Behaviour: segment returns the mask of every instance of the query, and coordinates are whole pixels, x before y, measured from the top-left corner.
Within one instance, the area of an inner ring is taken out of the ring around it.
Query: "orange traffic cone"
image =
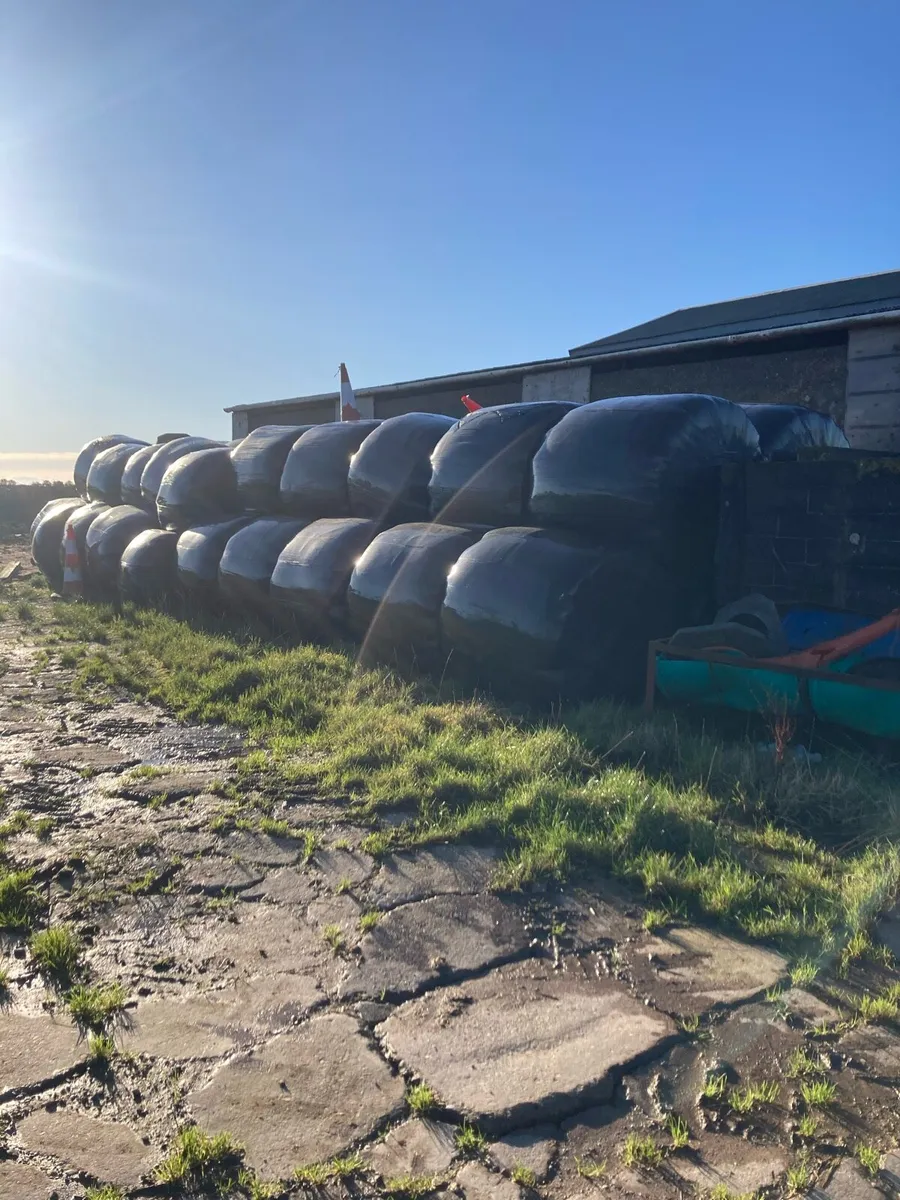
[[[83,584],[80,559],[73,526],[70,522],[66,527],[64,542],[64,558],[63,595],[70,596],[83,596]]]

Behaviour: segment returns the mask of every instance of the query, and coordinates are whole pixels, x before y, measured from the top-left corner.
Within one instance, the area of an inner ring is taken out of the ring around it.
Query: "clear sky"
[[[226,405],[329,390],[343,358],[357,386],[564,354],[572,346],[688,304],[900,267],[900,4],[895,0],[758,0],[744,4],[683,0],[0,0],[0,475],[47,474],[47,459],[34,472],[10,455],[69,453],[90,437],[113,429],[149,438],[172,429],[227,437]]]

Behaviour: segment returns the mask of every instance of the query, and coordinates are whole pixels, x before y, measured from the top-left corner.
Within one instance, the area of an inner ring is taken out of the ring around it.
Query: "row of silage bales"
[[[489,684],[528,682],[551,694],[633,693],[641,680],[646,642],[703,613],[712,565],[719,466],[761,454],[753,413],[716,396],[626,397],[583,405],[564,403],[519,404],[478,411],[459,420],[417,412],[381,421],[262,427],[233,446],[185,436],[151,448],[119,434],[90,444],[93,460],[78,467],[87,491],[94,460],[107,454],[120,492],[102,476],[91,503],[66,512],[64,505],[44,518],[55,525],[57,550],[67,521],[72,518],[91,588],[108,597],[117,584],[125,599],[160,604],[175,590],[194,601],[258,614],[315,639],[356,638],[368,659],[443,668],[450,659]],[[781,456],[795,443],[838,445],[842,436],[832,422],[754,414]]]

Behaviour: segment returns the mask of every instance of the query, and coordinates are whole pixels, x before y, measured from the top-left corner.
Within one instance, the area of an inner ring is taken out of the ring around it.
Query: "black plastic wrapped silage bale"
[[[91,524],[85,539],[87,566],[93,587],[101,594],[108,597],[117,596],[121,559],[122,555],[129,544],[139,533],[155,527],[156,523],[148,513],[133,506],[117,506],[98,516]]]
[[[151,505],[144,497],[141,488],[141,480],[144,469],[151,458],[159,448],[158,443],[137,448],[128,459],[123,470],[120,483],[121,503],[141,508],[151,513],[155,513],[155,505]]]
[[[222,443],[213,441],[204,437],[189,436],[175,439],[158,446],[148,460],[142,473],[140,485],[143,498],[149,510],[157,505],[159,491],[164,477],[171,466],[188,455],[199,451],[221,447]]]
[[[121,482],[125,468],[133,453],[142,447],[144,443],[119,443],[99,452],[92,462],[87,478],[87,494],[90,501],[97,501],[114,506],[122,503]]]
[[[360,420],[353,422],[332,422],[312,427],[296,441],[285,462],[280,485],[281,508],[286,513],[311,519],[350,516],[348,477],[351,461],[363,442],[382,422],[371,420]]]
[[[109,434],[93,439],[83,446],[76,459],[73,470],[73,474],[75,485],[82,497],[87,498],[87,477],[94,459],[98,454],[116,444],[128,443],[138,446],[144,444],[141,440],[124,434]]]
[[[449,574],[463,552],[481,537],[481,532],[436,524],[413,523],[396,526],[377,535],[358,560],[349,583],[347,594],[351,629],[364,643],[366,657],[383,661],[416,662],[424,666],[434,665],[442,657],[441,634],[441,609],[445,596]]]
[[[131,540],[121,555],[119,585],[123,600],[143,605],[161,604],[173,598],[177,591],[177,559],[176,550],[178,535],[172,532],[158,529],[147,529]]]
[[[272,574],[270,592],[272,600],[281,612],[293,618],[301,630],[325,638],[345,633],[347,628],[347,587],[357,559],[378,532],[377,522],[362,518],[338,518],[314,520],[285,545]]]
[[[438,442],[432,455],[432,474],[429,489],[432,517],[446,524],[516,525],[526,519],[531,489],[531,463],[547,432],[578,405],[562,402],[513,403],[480,409],[462,418]]]
[[[825,414],[797,405],[767,404],[742,404],[741,407],[757,431],[762,458],[767,461],[795,459],[800,450],[811,448],[849,448],[849,443],[843,432],[833,419]]]
[[[284,517],[269,517],[256,520],[234,534],[227,543],[220,561],[218,575],[219,591],[222,598],[235,608],[271,613],[270,582],[279,557],[287,543],[307,525],[306,521]]]
[[[237,486],[242,505],[246,511],[268,514],[278,512],[280,504],[280,486],[285,462],[298,439],[313,427],[309,425],[295,426],[270,425],[259,427],[246,436],[231,452],[236,474]]]
[[[444,645],[483,678],[502,690],[524,685],[538,694],[576,697],[604,694],[636,699],[644,680],[648,640],[669,635],[675,627],[663,576],[642,551],[601,548],[568,533],[529,527],[511,527],[488,532],[460,556],[449,578],[441,616]]]
[[[62,508],[71,503],[72,499],[81,499],[78,497],[67,496],[54,499],[45,504],[32,520],[29,533],[29,546],[33,538],[36,530],[41,521],[55,511]]]
[[[106,505],[101,502],[92,502],[76,509],[69,517],[65,527],[62,532],[59,548],[60,562],[64,562],[65,552],[65,537],[67,528],[71,527],[74,534],[77,549],[81,566],[84,589],[87,595],[91,589],[91,577],[87,562],[86,545],[87,534],[94,521],[103,514],[110,511],[110,506]]]
[[[351,463],[348,478],[351,511],[353,515],[389,523],[413,522],[429,519],[428,487],[431,479],[431,455],[438,441],[455,424],[454,419],[437,414],[412,412],[385,420],[366,437]]]
[[[231,537],[251,522],[254,518],[242,516],[225,521],[186,529],[178,536],[177,549],[177,572],[179,586],[184,593],[199,600],[210,600],[217,592],[219,565],[226,546]]]
[[[68,520],[73,512],[81,508],[83,503],[79,497],[75,497],[55,507],[44,515],[37,523],[32,536],[31,549],[32,558],[51,586],[57,592],[61,591],[63,580],[63,568],[60,553],[60,545]]]
[[[218,522],[240,514],[242,510],[237,490],[235,470],[228,448],[218,447],[193,452],[173,463],[164,476],[157,495],[157,517],[162,527],[179,532],[195,526]]]

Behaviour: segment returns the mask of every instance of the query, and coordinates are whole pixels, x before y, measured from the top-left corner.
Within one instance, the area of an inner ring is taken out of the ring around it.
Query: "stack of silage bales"
[[[79,456],[75,479],[87,502],[49,505],[33,528],[33,556],[55,587],[61,579],[61,544],[67,524],[73,525],[90,595],[157,604],[173,595],[261,615],[315,639],[357,638],[369,658],[444,670],[449,659],[492,685],[528,686],[553,695],[633,694],[641,683],[647,641],[709,614],[720,466],[759,456],[761,437],[767,454],[789,455],[805,444],[839,445],[843,436],[829,419],[794,411],[788,417],[701,394],[615,398],[582,405],[559,403],[515,404],[473,412],[459,421],[429,413],[411,413],[381,421],[259,428],[233,446],[187,435],[167,438],[152,446],[119,434],[91,441]]]

